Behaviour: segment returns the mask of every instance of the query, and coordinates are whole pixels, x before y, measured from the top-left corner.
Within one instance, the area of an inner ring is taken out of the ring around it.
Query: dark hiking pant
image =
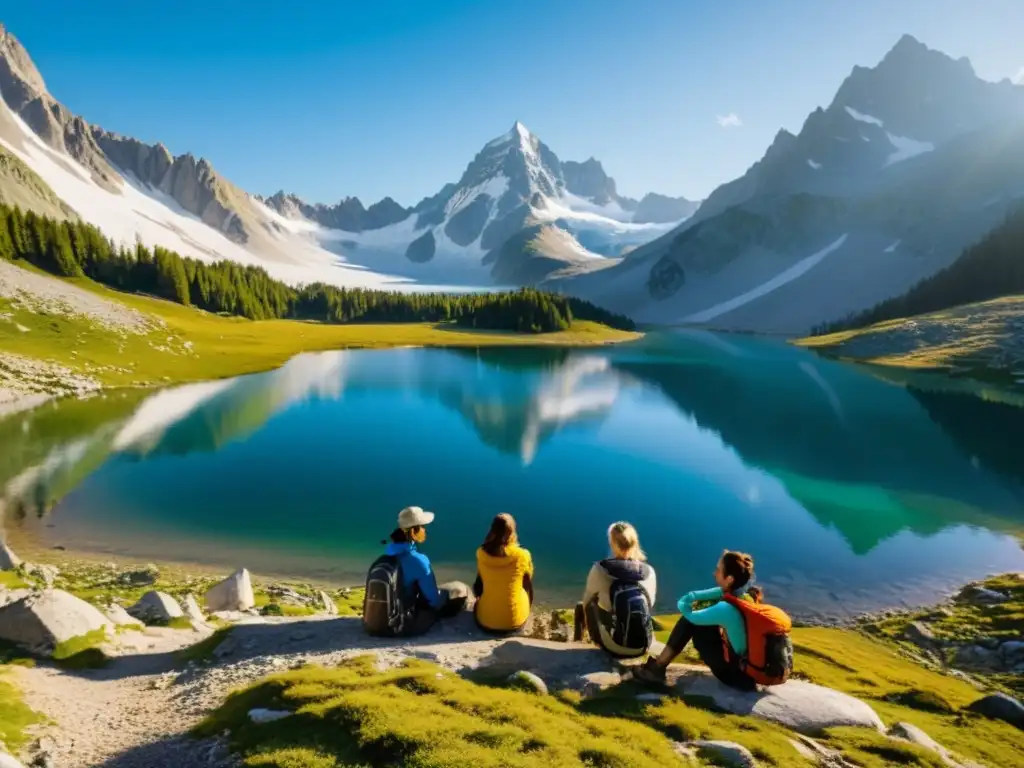
[[[419,596],[412,626],[405,634],[409,636],[419,635],[428,631],[438,620],[453,617],[465,609],[468,598],[468,589],[459,582],[454,582],[440,586],[440,592],[445,598],[444,603],[438,608],[433,608]]]
[[[666,645],[675,655],[681,653],[690,641],[704,663],[719,681],[726,685],[739,690],[750,691],[756,690],[756,683],[731,660],[726,660],[724,644],[720,627],[696,625],[681,617],[672,631]]]

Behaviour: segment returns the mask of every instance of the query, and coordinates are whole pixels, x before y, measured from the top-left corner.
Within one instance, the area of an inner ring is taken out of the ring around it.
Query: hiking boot
[[[633,678],[640,682],[655,684],[666,684],[666,668],[658,664],[655,658],[651,657],[646,660],[644,664],[634,668],[633,673]]]

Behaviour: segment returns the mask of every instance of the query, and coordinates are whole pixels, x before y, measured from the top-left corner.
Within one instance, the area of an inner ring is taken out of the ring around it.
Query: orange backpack
[[[787,681],[792,670],[793,658],[793,648],[790,636],[792,622],[789,616],[780,608],[739,598],[727,593],[722,599],[738,609],[743,617],[747,636],[747,653],[738,659],[740,669],[756,682],[762,685],[778,685]],[[725,646],[725,658],[729,661],[732,651],[723,631],[723,642]]]

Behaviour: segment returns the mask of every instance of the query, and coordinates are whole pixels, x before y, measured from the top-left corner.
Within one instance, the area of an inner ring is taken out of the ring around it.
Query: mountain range
[[[104,130],[71,113],[48,92],[44,79],[18,40],[0,25],[0,200],[52,216],[85,219],[116,240],[163,246],[203,260],[227,259],[262,266],[273,276],[296,284],[323,281],[343,285],[421,290],[437,285],[482,287],[532,284],[577,295],[646,323],[695,324],[730,329],[799,334],[900,294],[951,263],[965,247],[999,223],[1024,195],[1024,86],[980,80],[966,59],[955,60],[905,35],[875,67],[855,67],[827,107],[813,110],[797,135],[781,129],[763,156],[744,175],[719,187],[702,203],[650,193],[638,200],[623,196],[598,160],[564,161],[520,122],[482,147],[458,179],[409,208],[388,197],[368,206],[353,196],[330,205],[307,202],[284,190],[268,196],[249,194],[218,173],[208,161]]]
[[[76,216],[93,223],[117,240],[163,246],[206,261],[221,258],[264,266],[273,276],[292,282],[324,281],[344,285],[374,286],[440,282],[478,287],[519,281],[517,266],[499,258],[499,249],[511,236],[556,222],[570,234],[565,259],[570,262],[616,256],[670,229],[697,209],[696,201],[651,194],[638,201],[621,195],[599,161],[564,162],[518,121],[505,134],[487,143],[468,165],[460,179],[408,209],[388,197],[369,206],[350,196],[333,205],[311,204],[283,191],[267,197],[248,194],[216,171],[210,162],[187,153],[175,156],[162,143],[153,145],[94,126],[56,101],[23,45],[0,25],[0,200],[55,216]]]
[[[1024,197],[1024,88],[1007,80],[995,83],[978,79],[967,59],[954,60],[907,35],[873,68],[855,67],[839,88],[830,106],[812,111],[796,135],[781,129],[763,156],[744,175],[717,188],[683,225],[637,249],[609,269],[548,282],[645,322],[698,324],[725,329],[804,334],[816,325],[844,317],[901,294],[921,280],[948,266],[965,248],[1005,219]]]

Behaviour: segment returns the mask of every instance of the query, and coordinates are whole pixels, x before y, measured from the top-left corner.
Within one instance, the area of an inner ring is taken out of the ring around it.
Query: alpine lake
[[[658,607],[671,610],[682,592],[710,585],[716,558],[725,547],[751,552],[769,599],[805,619],[835,619],[883,608],[926,604],[971,578],[1024,568],[1024,394],[945,376],[832,362],[780,341],[696,331],[663,331],[625,345],[597,349],[521,348],[360,350],[303,355],[271,372],[156,391],[114,391],[84,400],[59,401],[0,420],[0,472],[10,536],[110,559],[188,563],[358,585],[403,506],[418,505],[437,513],[424,546],[441,578],[474,579],[476,551],[494,513],[511,512],[536,563],[538,597],[546,604],[566,605],[579,598],[590,563],[606,555],[606,528],[618,519],[634,522],[658,578]]]

